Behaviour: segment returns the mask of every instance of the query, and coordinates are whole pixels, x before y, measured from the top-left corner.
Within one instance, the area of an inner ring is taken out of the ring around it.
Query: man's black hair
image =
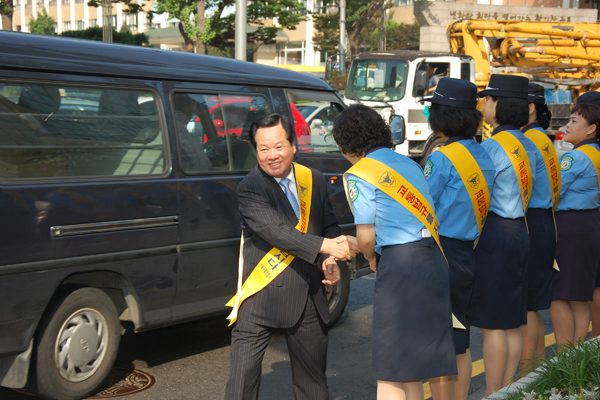
[[[354,156],[361,156],[373,148],[379,146],[383,146],[389,148],[393,147],[393,142],[390,127],[376,111],[369,107],[362,105],[354,105],[341,112],[335,120],[332,133],[335,141],[341,149],[342,153]]]
[[[535,103],[536,115],[537,121],[545,131],[547,129],[549,128],[552,115],[546,104],[539,104]]]
[[[529,122],[529,114],[528,101],[525,99],[510,98],[502,97],[496,97],[492,96],[492,100],[497,101],[496,108],[496,114],[495,118],[497,123],[500,125],[514,125],[520,127],[526,126]]]
[[[462,109],[436,104],[431,104],[430,109],[429,124],[432,131],[442,133],[446,136],[451,137],[457,137],[469,139],[474,137],[481,121],[482,117],[481,112],[476,109]]]
[[[256,120],[250,125],[249,134],[249,139],[256,150],[257,146],[255,138],[257,130],[261,128],[275,127],[280,124],[282,125],[286,132],[286,137],[289,143],[292,145],[294,144],[294,131],[292,127],[290,119],[285,116],[276,113],[272,113],[261,117]]]

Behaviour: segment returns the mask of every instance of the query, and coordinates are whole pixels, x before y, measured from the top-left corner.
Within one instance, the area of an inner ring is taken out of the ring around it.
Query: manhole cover
[[[143,391],[153,386],[156,380],[153,376],[145,372],[138,370],[134,370],[122,368],[113,368],[109,376],[101,388],[100,392],[88,398],[89,399],[105,399],[123,397]],[[15,389],[16,392],[22,393],[27,395],[31,395],[31,393],[24,389]]]

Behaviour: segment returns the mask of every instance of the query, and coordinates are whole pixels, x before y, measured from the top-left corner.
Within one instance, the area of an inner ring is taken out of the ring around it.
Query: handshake
[[[327,254],[334,258],[337,260],[350,260],[355,257],[360,251],[356,238],[352,236],[341,235],[339,237],[331,239],[325,238],[320,249],[320,253]]]

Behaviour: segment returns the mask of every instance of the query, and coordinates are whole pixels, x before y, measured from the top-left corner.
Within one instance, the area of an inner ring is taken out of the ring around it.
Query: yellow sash
[[[555,211],[560,198],[561,186],[561,177],[558,164],[558,158],[552,142],[546,134],[536,129],[530,129],[523,134],[530,139],[534,143],[541,153],[545,163],[546,170],[548,175],[551,192],[552,204],[553,213]]]
[[[471,200],[476,218],[480,235],[481,234],[490,205],[490,192],[485,178],[478,164],[475,159],[465,146],[458,142],[454,142],[447,146],[442,147],[439,151],[446,155],[456,169],[463,182]]]
[[[520,189],[524,213],[525,216],[531,197],[533,183],[532,178],[532,172],[528,157],[524,147],[518,139],[507,131],[502,131],[495,135],[491,138],[500,144],[508,156],[512,164],[516,174]]]
[[[586,154],[591,161],[595,168],[598,180],[599,188],[600,191],[600,153],[597,149],[592,146],[588,145],[584,145],[576,149]]]
[[[239,274],[238,291],[234,297],[225,305],[234,308],[228,317],[230,327],[237,319],[237,313],[242,302],[264,288],[280,274],[293,260],[295,256],[275,248],[271,249],[259,262],[242,285],[241,285],[243,266],[243,249],[240,247],[240,267]],[[299,221],[296,227],[301,232],[306,233],[309,222],[312,194],[312,173],[310,169],[294,162],[294,166],[300,205],[300,216]]]
[[[378,161],[370,158],[363,157],[344,174],[344,183],[346,195],[349,204],[352,211],[352,203],[349,197],[347,181],[347,175],[352,174],[357,176],[378,188],[402,205],[416,217],[429,231],[437,243],[443,255],[443,251],[439,237],[439,224],[433,208],[419,191],[403,177],[393,169]],[[452,314],[453,328],[466,329],[462,323]]]

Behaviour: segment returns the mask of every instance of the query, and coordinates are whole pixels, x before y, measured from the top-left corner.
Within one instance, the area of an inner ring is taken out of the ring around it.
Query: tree
[[[420,25],[416,22],[410,24],[398,23],[395,21],[388,21],[386,25],[386,50],[419,50],[420,34]],[[377,45],[378,29],[377,27],[371,36],[371,43],[370,50],[372,51],[377,50]]]
[[[362,44],[369,39],[372,32],[375,28],[376,24],[376,19],[381,16],[381,10],[384,5],[387,7],[388,0],[347,0],[346,11],[347,16],[346,21],[346,28],[348,39],[348,47],[345,52],[348,54],[355,54],[359,52]],[[332,53],[337,53],[337,45],[339,42],[339,14],[337,15],[313,15],[314,25],[317,32],[313,37],[313,42],[317,50]]]
[[[37,18],[34,19],[33,16],[30,20],[30,32],[33,33],[51,35],[55,35],[55,27],[56,21],[51,17],[47,13],[46,9],[42,9],[42,13],[37,12]]]
[[[14,10],[13,0],[0,0],[0,12],[2,23],[2,29],[7,30],[12,30],[12,18]]]
[[[113,42],[116,43],[127,44],[140,46],[149,44],[149,37],[143,33],[133,34],[131,32],[126,26],[123,26],[119,31],[113,30]],[[65,31],[60,34],[62,36],[83,39],[102,41],[103,37],[102,27],[93,27],[83,30],[69,31]]]

